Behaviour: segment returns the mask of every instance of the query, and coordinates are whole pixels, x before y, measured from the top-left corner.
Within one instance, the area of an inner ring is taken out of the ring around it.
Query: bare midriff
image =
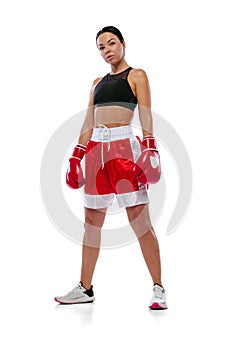
[[[127,125],[131,124],[133,117],[134,113],[129,109],[124,107],[116,106],[103,106],[96,108],[95,107],[94,116],[94,127],[101,127],[101,125],[104,125],[110,128],[118,127]]]

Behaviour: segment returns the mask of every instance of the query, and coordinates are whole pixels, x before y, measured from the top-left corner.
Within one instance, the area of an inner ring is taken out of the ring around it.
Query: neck
[[[111,66],[111,74],[115,74],[124,70],[128,68],[129,66],[125,60],[126,59],[122,59],[121,61],[116,64],[112,65]]]

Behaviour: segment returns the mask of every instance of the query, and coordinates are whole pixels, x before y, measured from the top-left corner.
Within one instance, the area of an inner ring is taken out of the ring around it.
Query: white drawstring
[[[108,129],[105,125],[101,124],[100,127],[104,128],[104,130],[101,135],[101,143],[102,141],[101,148],[101,154],[102,168],[103,170],[104,166],[104,139],[108,139],[108,152],[110,149],[110,134]]]

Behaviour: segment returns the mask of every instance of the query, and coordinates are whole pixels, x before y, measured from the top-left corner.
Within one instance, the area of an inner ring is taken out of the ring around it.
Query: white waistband
[[[101,125],[101,127],[95,128],[93,128],[93,131],[91,139],[92,141],[101,142],[107,142],[115,140],[123,139],[128,138],[134,138],[133,130],[131,125],[122,126],[120,127],[108,128],[104,125]]]

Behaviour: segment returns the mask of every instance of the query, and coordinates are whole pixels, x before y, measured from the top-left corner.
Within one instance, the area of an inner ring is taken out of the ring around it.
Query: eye
[[[112,41],[110,44],[111,46],[115,45],[115,42]]]
[[[104,49],[104,46],[102,46],[100,47],[99,48],[100,51]]]

